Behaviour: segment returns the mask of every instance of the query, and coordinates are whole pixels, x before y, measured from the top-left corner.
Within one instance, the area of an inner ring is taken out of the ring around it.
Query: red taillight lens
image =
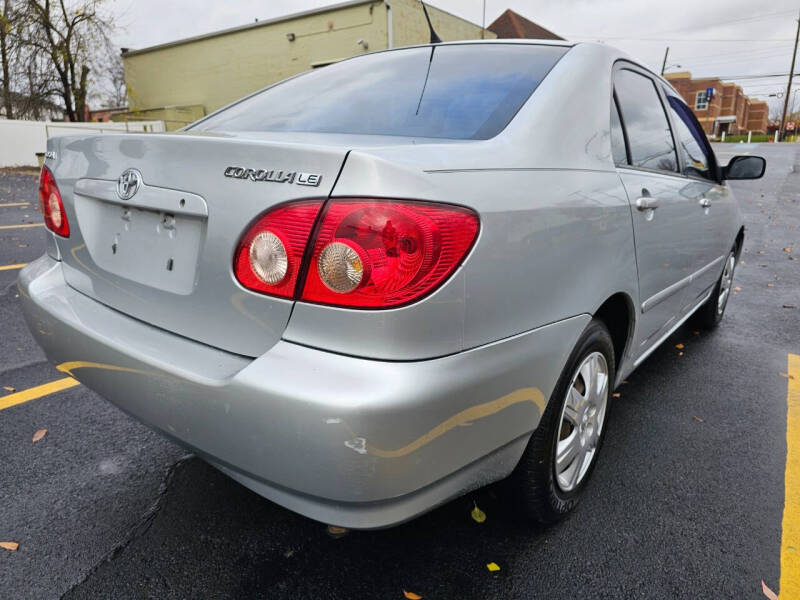
[[[39,193],[45,225],[49,229],[55,233],[63,237],[69,237],[70,232],[67,218],[59,190],[52,172],[45,165],[41,170],[39,186]]]
[[[278,207],[261,216],[246,232],[240,241],[234,259],[234,272],[237,279],[244,287],[255,291],[289,298],[293,297],[306,246],[317,215],[322,204],[321,200],[294,203]]]
[[[469,209],[443,204],[410,201],[346,200],[336,199],[328,203],[318,231],[302,294],[301,300],[347,307],[382,308],[398,306],[415,301],[432,292],[456,269],[476,239],[479,227],[477,215]]]

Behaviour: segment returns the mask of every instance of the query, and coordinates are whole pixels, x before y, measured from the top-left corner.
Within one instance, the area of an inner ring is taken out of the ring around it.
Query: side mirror
[[[765,171],[766,166],[766,162],[764,158],[756,156],[746,156],[740,155],[732,157],[728,164],[722,169],[723,179],[731,180],[757,179],[762,177]]]

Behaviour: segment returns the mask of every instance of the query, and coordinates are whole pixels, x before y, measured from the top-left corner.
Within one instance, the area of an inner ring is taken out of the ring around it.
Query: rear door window
[[[713,164],[707,146],[705,135],[693,121],[688,116],[689,109],[681,101],[668,95],[668,102],[674,123],[679,152],[683,160],[682,173],[688,176],[699,177],[713,180]]]
[[[487,139],[496,135],[505,127],[555,64],[569,48],[557,46],[522,45],[475,45],[466,44],[421,47],[377,53],[343,61],[283,82],[230,107],[191,127],[195,131],[278,131],[365,134],[464,139]]]
[[[615,89],[630,151],[631,164],[637,167],[674,173],[678,171],[678,160],[668,119],[653,80],[636,72],[626,69],[620,69],[615,75]]]

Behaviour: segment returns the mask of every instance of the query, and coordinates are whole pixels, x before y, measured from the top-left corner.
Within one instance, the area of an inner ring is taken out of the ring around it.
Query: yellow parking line
[[[0,266],[0,271],[19,269],[23,268],[28,264],[26,263],[20,263],[22,264],[18,264],[6,265]]]
[[[31,203],[27,202],[11,202],[9,203],[0,203],[0,207],[12,207],[27,206]]]
[[[36,227],[45,225],[42,223],[29,223],[31,224],[9,225],[4,225],[0,226],[0,230],[19,229]]]
[[[71,377],[66,377],[55,381],[4,396],[0,397],[0,410],[1,410],[60,391],[79,385],[79,382]]]
[[[787,445],[787,452],[785,474],[785,499],[782,528],[780,594],[780,598],[800,598],[800,355],[788,354],[787,429],[786,433]]]

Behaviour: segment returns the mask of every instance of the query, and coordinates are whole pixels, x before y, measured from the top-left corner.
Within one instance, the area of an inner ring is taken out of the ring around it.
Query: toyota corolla
[[[266,498],[319,521],[344,527],[374,528],[397,524],[485,484],[512,476],[511,490],[532,517],[547,524],[570,512],[587,484],[608,427],[614,388],[688,318],[710,329],[723,317],[744,235],[742,220],[726,180],[761,177],[766,164],[760,157],[740,156],[721,166],[692,112],[670,84],[607,45],[495,41],[425,45],[359,56],[279,83],[208,116],[178,133],[74,136],[51,139],[39,186],[47,233],[47,253],[20,272],[20,297],[29,327],[51,361],[61,370]]]

